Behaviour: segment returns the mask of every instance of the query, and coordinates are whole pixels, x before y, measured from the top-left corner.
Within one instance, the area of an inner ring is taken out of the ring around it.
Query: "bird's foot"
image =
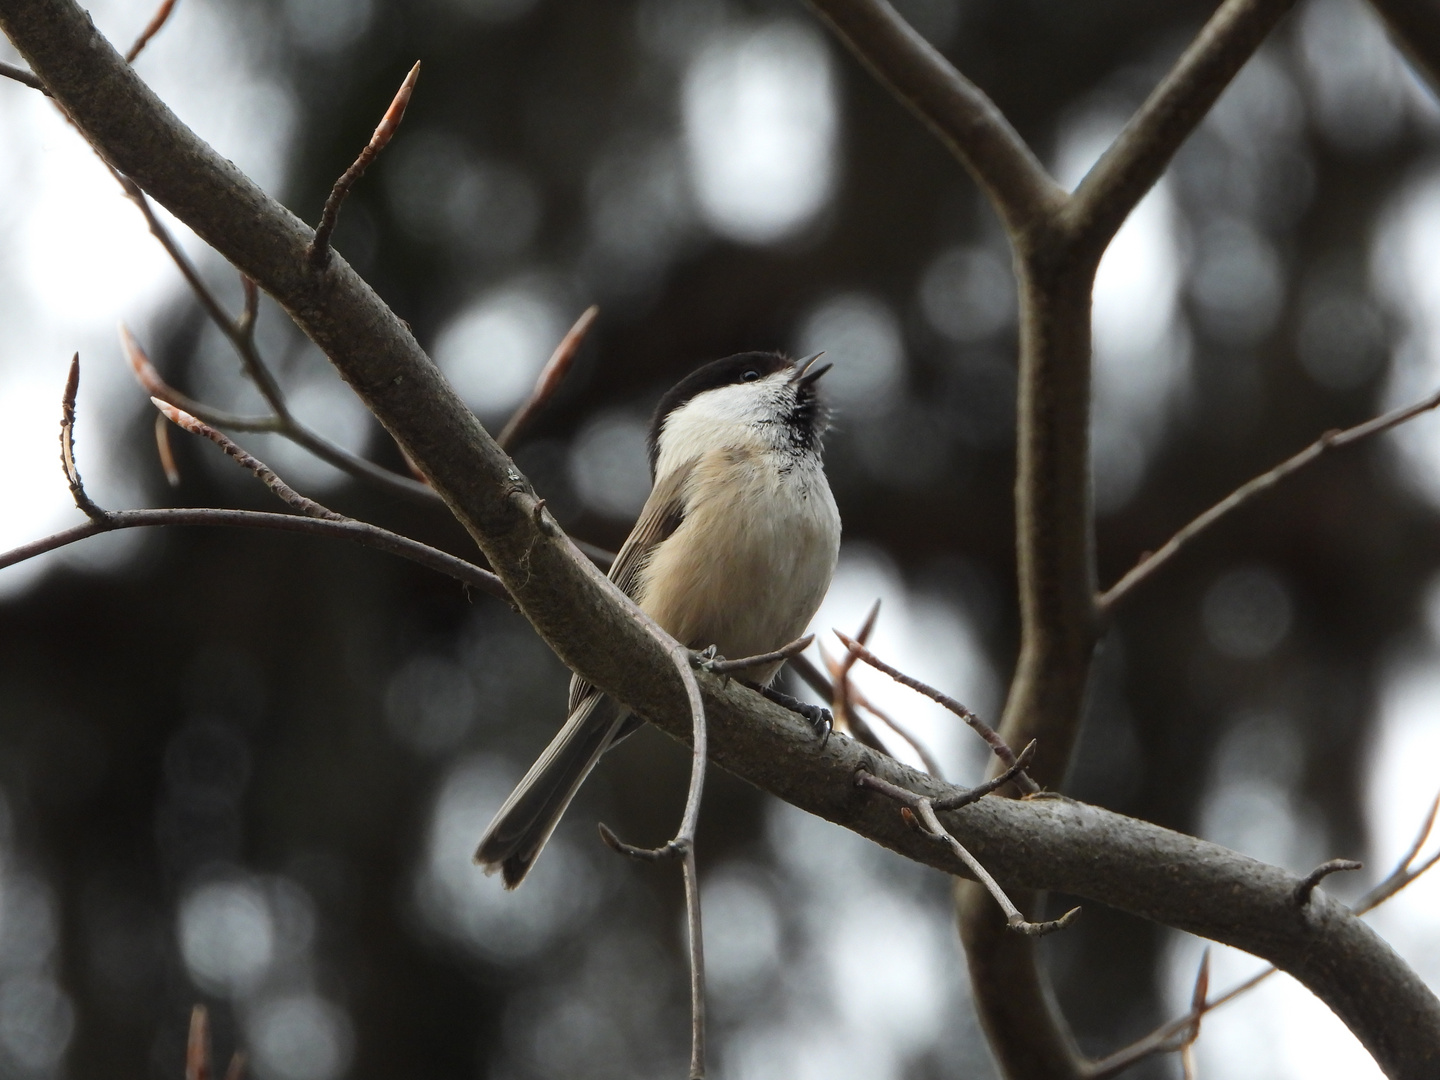
[[[800,700],[771,687],[752,683],[746,683],[769,700],[796,713],[806,720],[822,740],[822,748],[826,745],[833,729],[833,718],[829,709]]]
[[[703,650],[690,650],[691,663],[695,667],[715,674],[717,666],[725,662],[725,658],[719,655],[717,646],[713,644]]]

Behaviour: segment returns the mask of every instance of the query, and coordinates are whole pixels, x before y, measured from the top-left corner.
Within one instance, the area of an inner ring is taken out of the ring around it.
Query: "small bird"
[[[747,352],[705,364],[663,396],[653,417],[648,440],[652,490],[609,573],[610,579],[673,637],[694,651],[711,647],[721,655],[742,659],[773,651],[800,637],[827,592],[837,563],[841,522],[822,464],[822,440],[829,414],[817,396],[816,382],[832,365],[815,365],[819,354],[795,362],[775,353]],[[641,725],[641,721],[577,675],[571,680],[568,721],[497,812],[474,857],[490,873],[500,869],[507,890],[521,884],[579,787],[605,751]],[[828,730],[828,715],[767,689],[781,665],[775,663],[737,673]]]

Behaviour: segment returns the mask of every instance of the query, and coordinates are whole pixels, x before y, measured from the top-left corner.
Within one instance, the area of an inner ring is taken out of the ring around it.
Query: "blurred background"
[[[243,1046],[259,1080],[424,1077],[678,1077],[688,1040],[678,873],[619,861],[595,840],[597,819],[639,843],[669,836],[683,801],[688,756],[654,731],[635,736],[594,775],[523,891],[505,895],[468,855],[495,807],[563,718],[567,673],[505,605],[389,557],[309,538],[197,531],[109,536],[0,573],[0,1076],[180,1077],[190,1004],[211,1006],[220,1061]],[[744,349],[827,350],[836,416],[827,462],[847,529],[840,570],[815,630],[854,629],[881,597],[876,652],[995,718],[1016,651],[1012,508],[1016,301],[1004,236],[959,166],[792,0],[185,0],[136,66],[183,119],[309,222],[413,63],[425,66],[400,134],[346,202],[335,244],[405,319],[493,432],[521,399],[561,333],[590,302],[602,311],[571,376],[515,456],[570,531],[614,550],[646,495],[643,428],[660,392],[699,362]],[[1356,0],[1305,0],[1237,80],[1113,244],[1095,286],[1095,487],[1104,585],[1198,511],[1321,434],[1440,385],[1440,109]],[[1354,897],[1405,849],[1440,781],[1440,419],[1326,459],[1207,535],[1129,599],[1103,644],[1069,793],[1303,871],[1334,855],[1368,863],[1325,887]],[[168,489],[156,458],[149,407],[124,370],[113,327],[126,320],[171,382],[212,405],[257,413],[262,404],[133,207],[40,94],[0,82],[0,447],[4,549],[79,521],[54,459],[59,398],[70,353],[82,352],[79,464],[103,506],[214,505],[275,509],[267,493],[208,444],[173,435],[183,483]],[[716,1075],[737,1080],[986,1077],[994,1071],[974,1020],[944,879],[714,772],[700,832]],[[1210,12],[1195,2],[904,0],[899,9],[993,97],[1067,186],[1076,182]],[[1084,1049],[1105,1053],[1185,1007],[1201,943],[1089,904],[1079,924],[1041,947]],[[1266,1079],[1378,1076],[1355,1042],[1305,990],[1282,978],[1205,1022],[1201,1075]],[[258,335],[299,416],[338,442],[398,470],[400,455],[317,353],[267,300]],[[242,440],[296,486],[338,509],[468,555],[468,540],[443,513],[373,492],[276,439]],[[978,779],[985,759],[953,718],[862,673],[864,691],[919,732],[953,781]],[[1421,882],[1374,917],[1400,952],[1440,987],[1440,893]],[[150,0],[98,0],[95,20],[123,48],[151,18]],[[238,308],[237,275],[177,226],[213,288]],[[1212,988],[1259,967],[1221,949]],[[1178,1062],[1161,1059],[1131,1075],[1178,1077]]]

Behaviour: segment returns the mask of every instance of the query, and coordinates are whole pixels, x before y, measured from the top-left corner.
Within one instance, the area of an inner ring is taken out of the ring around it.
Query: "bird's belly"
[[[638,602],[663,628],[692,649],[713,645],[726,657],[739,658],[775,650],[800,635],[821,603],[832,579],[838,553],[840,522],[828,485],[819,469],[770,470],[755,468],[752,462],[730,460],[715,468],[726,475],[706,477],[696,490],[725,491],[725,500],[693,500],[687,505],[685,519],[673,535],[658,546],[645,571]]]

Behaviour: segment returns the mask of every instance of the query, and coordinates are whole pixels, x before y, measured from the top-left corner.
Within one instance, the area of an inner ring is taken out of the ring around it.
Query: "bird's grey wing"
[[[640,574],[656,546],[675,532],[684,520],[684,487],[695,465],[694,461],[674,470],[652,489],[632,531],[617,555],[608,576],[630,599],[637,599]],[[572,677],[568,710],[573,714],[581,702],[597,692],[592,685],[577,675]]]

